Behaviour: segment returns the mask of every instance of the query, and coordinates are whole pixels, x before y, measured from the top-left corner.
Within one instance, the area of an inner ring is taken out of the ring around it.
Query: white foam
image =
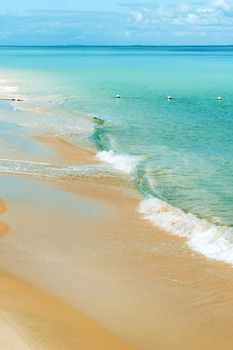
[[[18,87],[14,86],[3,86],[5,87],[1,87],[1,90],[5,92],[12,92],[10,93],[17,92],[18,91]]]
[[[94,164],[79,166],[69,166],[65,167],[54,164],[47,163],[43,162],[37,162],[25,160],[4,159],[0,159],[0,173],[9,173],[23,175],[27,174],[28,175],[43,177],[50,177],[52,178],[68,176],[69,177],[82,176],[97,177],[102,176],[100,177],[106,176],[108,177],[114,175],[106,167],[106,165],[98,164]]]
[[[132,173],[138,162],[138,160],[136,157],[128,155],[129,154],[118,154],[111,150],[109,151],[104,151],[97,153],[97,158],[107,163],[112,165],[114,169],[116,169],[128,174]]]
[[[228,227],[218,227],[198,218],[191,214],[187,214],[180,209],[176,208],[157,198],[149,198],[151,199],[146,199],[140,203],[139,212],[143,214],[147,220],[149,220],[155,225],[175,235],[187,238],[187,245],[193,250],[211,259],[218,261],[222,261],[226,263],[233,264],[233,229]]]

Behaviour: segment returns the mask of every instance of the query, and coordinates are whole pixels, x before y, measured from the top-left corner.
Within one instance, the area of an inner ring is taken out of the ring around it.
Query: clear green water
[[[9,79],[11,85],[20,86],[20,94],[26,99],[34,99],[39,105],[43,102],[56,101],[48,108],[55,113],[63,115],[62,123],[66,128],[66,115],[71,115],[74,126],[79,124],[79,115],[83,114],[90,118],[94,116],[104,119],[104,125],[97,127],[90,139],[95,142],[99,151],[115,151],[104,154],[105,159],[119,169],[128,171],[132,170],[136,187],[147,197],[152,196],[158,198],[175,207],[218,226],[233,227],[233,47],[205,47],[121,48],[117,47],[59,48],[0,48],[0,67],[3,77]],[[168,94],[174,97],[172,101],[167,101]],[[118,101],[114,98],[116,94],[122,95]],[[133,162],[135,155],[138,160],[137,165]],[[222,101],[217,100],[218,95],[223,97]],[[69,124],[71,134],[73,124]],[[125,157],[126,153],[134,158]],[[131,167],[125,164],[132,162]]]

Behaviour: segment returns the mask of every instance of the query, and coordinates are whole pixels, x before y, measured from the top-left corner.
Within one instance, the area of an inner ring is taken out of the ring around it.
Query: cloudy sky
[[[170,44],[174,45],[183,44],[233,44],[233,0],[205,0],[199,1],[159,0],[52,0],[8,0],[1,1],[0,14],[0,45],[59,45],[80,44],[84,45],[115,44],[147,44],[162,45]]]

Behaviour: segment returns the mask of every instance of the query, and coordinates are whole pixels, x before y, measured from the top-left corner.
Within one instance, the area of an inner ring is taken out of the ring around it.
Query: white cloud
[[[198,21],[198,17],[197,15],[192,13],[188,13],[186,19],[187,22],[191,24],[193,24],[197,22]]]
[[[134,18],[136,22],[141,22],[143,19],[143,13],[139,11],[132,11],[132,15]]]
[[[213,0],[212,3],[214,7],[219,8],[226,10],[229,10],[231,6],[230,7],[229,3],[224,0]]]
[[[140,11],[140,7],[134,10],[133,15],[134,21],[148,26],[152,27],[154,24],[162,26],[166,26],[172,28],[172,26],[205,26],[209,27],[214,26],[219,26],[219,29],[224,28],[224,26],[228,26],[232,23],[233,26],[233,9],[226,0],[212,0],[211,3],[207,0],[202,2],[204,3],[200,7],[200,2],[193,2],[179,3],[172,7],[165,3],[164,5],[151,5],[150,11]],[[183,28],[186,32],[190,30],[190,28]],[[180,32],[180,29],[176,31]],[[176,29],[174,27],[174,32]]]
[[[211,14],[216,13],[216,9],[212,8],[198,8],[197,11],[198,13],[203,14]]]
[[[189,6],[187,3],[182,3],[178,5],[178,9],[179,9],[181,13],[185,13],[188,12],[190,7]]]
[[[23,11],[15,10],[7,13],[0,10],[1,31],[0,35],[1,43],[8,44],[14,42],[20,43],[24,42],[29,43],[57,43],[57,42],[89,44],[106,44],[134,43],[156,44],[158,39],[160,43],[173,43],[172,38],[180,43],[202,40],[211,40],[216,43],[224,43],[225,38],[232,45],[233,31],[233,6],[230,6],[230,1],[224,0],[176,0],[137,0],[123,0],[129,3],[123,3],[120,12],[94,11],[61,11],[57,10]]]

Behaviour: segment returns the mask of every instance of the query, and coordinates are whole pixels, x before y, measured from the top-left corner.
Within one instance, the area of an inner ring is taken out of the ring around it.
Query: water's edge
[[[63,177],[92,176],[96,177],[101,176],[117,176],[123,173],[132,180],[136,188],[145,199],[140,203],[138,210],[143,216],[153,224],[172,234],[186,238],[188,247],[210,259],[227,263],[233,265],[233,242],[231,238],[233,235],[233,229],[228,227],[221,227],[210,223],[167,203],[159,198],[155,197],[149,187],[142,183],[142,174],[140,173],[138,165],[143,161],[137,157],[126,154],[119,154],[110,148],[107,132],[104,125],[96,125],[95,121],[89,120],[93,125],[92,134],[88,131],[86,138],[93,143],[96,153],[96,157],[103,162],[103,164],[83,166],[76,166],[62,167],[52,164],[9,159],[0,159],[0,172],[46,177]],[[64,135],[58,135],[69,141],[69,131]],[[32,112],[36,115],[36,111]]]

